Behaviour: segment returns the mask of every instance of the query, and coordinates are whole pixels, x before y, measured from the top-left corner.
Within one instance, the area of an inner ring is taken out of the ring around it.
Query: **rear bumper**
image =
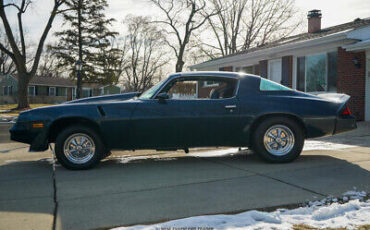
[[[335,128],[333,134],[333,135],[336,134],[345,132],[350,131],[357,128],[356,119],[354,116],[350,116],[352,117],[344,118],[337,118],[336,121]]]

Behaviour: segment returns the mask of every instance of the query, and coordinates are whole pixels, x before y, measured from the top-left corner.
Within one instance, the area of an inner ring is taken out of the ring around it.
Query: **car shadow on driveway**
[[[255,155],[235,155],[219,157],[183,157],[172,159],[144,159],[123,163],[122,159],[112,158],[104,161],[95,169],[84,171],[69,171],[57,165],[55,173],[57,209],[56,229],[88,229],[156,222],[198,215],[224,213],[233,213],[251,209],[256,209],[302,203],[309,200],[317,200],[329,195],[338,196],[354,187],[360,190],[370,191],[370,172],[363,165],[325,155],[303,155],[295,162],[288,164],[269,164],[259,160]],[[47,162],[15,162],[0,166],[0,187],[6,189],[0,192],[0,227],[14,228],[9,222],[7,226],[3,226],[7,213],[26,213],[38,216],[46,213],[51,218],[55,205],[53,201],[53,187],[52,166]],[[35,220],[27,217],[22,224],[27,226]],[[19,226],[19,222],[14,218],[15,226]],[[50,224],[50,218],[43,220]]]

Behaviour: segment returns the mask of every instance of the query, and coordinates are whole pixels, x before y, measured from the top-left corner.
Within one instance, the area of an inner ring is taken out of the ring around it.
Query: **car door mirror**
[[[159,99],[159,102],[163,102],[168,99],[169,99],[169,95],[167,93],[163,92],[163,93],[158,94],[156,98]]]

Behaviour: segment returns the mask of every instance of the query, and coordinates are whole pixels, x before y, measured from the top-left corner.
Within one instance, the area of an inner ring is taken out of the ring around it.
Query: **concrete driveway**
[[[233,152],[233,155],[221,156],[210,156],[212,151],[194,152],[189,156],[180,152],[170,153],[160,153],[151,151],[129,152],[114,152],[113,156],[103,162],[96,169],[85,171],[69,171],[54,163],[51,151],[40,153],[29,153],[26,145],[8,141],[7,132],[8,126],[0,124],[0,229],[91,229],[156,222],[204,214],[231,213],[254,209],[265,209],[298,204],[311,200],[316,200],[330,195],[337,196],[351,189],[370,191],[370,123],[362,122],[356,131],[332,137],[327,137],[307,142],[306,147],[315,146],[310,150],[304,151],[301,157],[292,164],[268,164],[261,161],[254,155],[246,151],[237,153],[233,150],[220,150]]]

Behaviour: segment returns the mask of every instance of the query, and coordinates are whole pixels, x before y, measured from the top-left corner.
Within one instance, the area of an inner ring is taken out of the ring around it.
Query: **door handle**
[[[236,105],[226,105],[225,108],[228,109],[235,109],[236,107]]]

